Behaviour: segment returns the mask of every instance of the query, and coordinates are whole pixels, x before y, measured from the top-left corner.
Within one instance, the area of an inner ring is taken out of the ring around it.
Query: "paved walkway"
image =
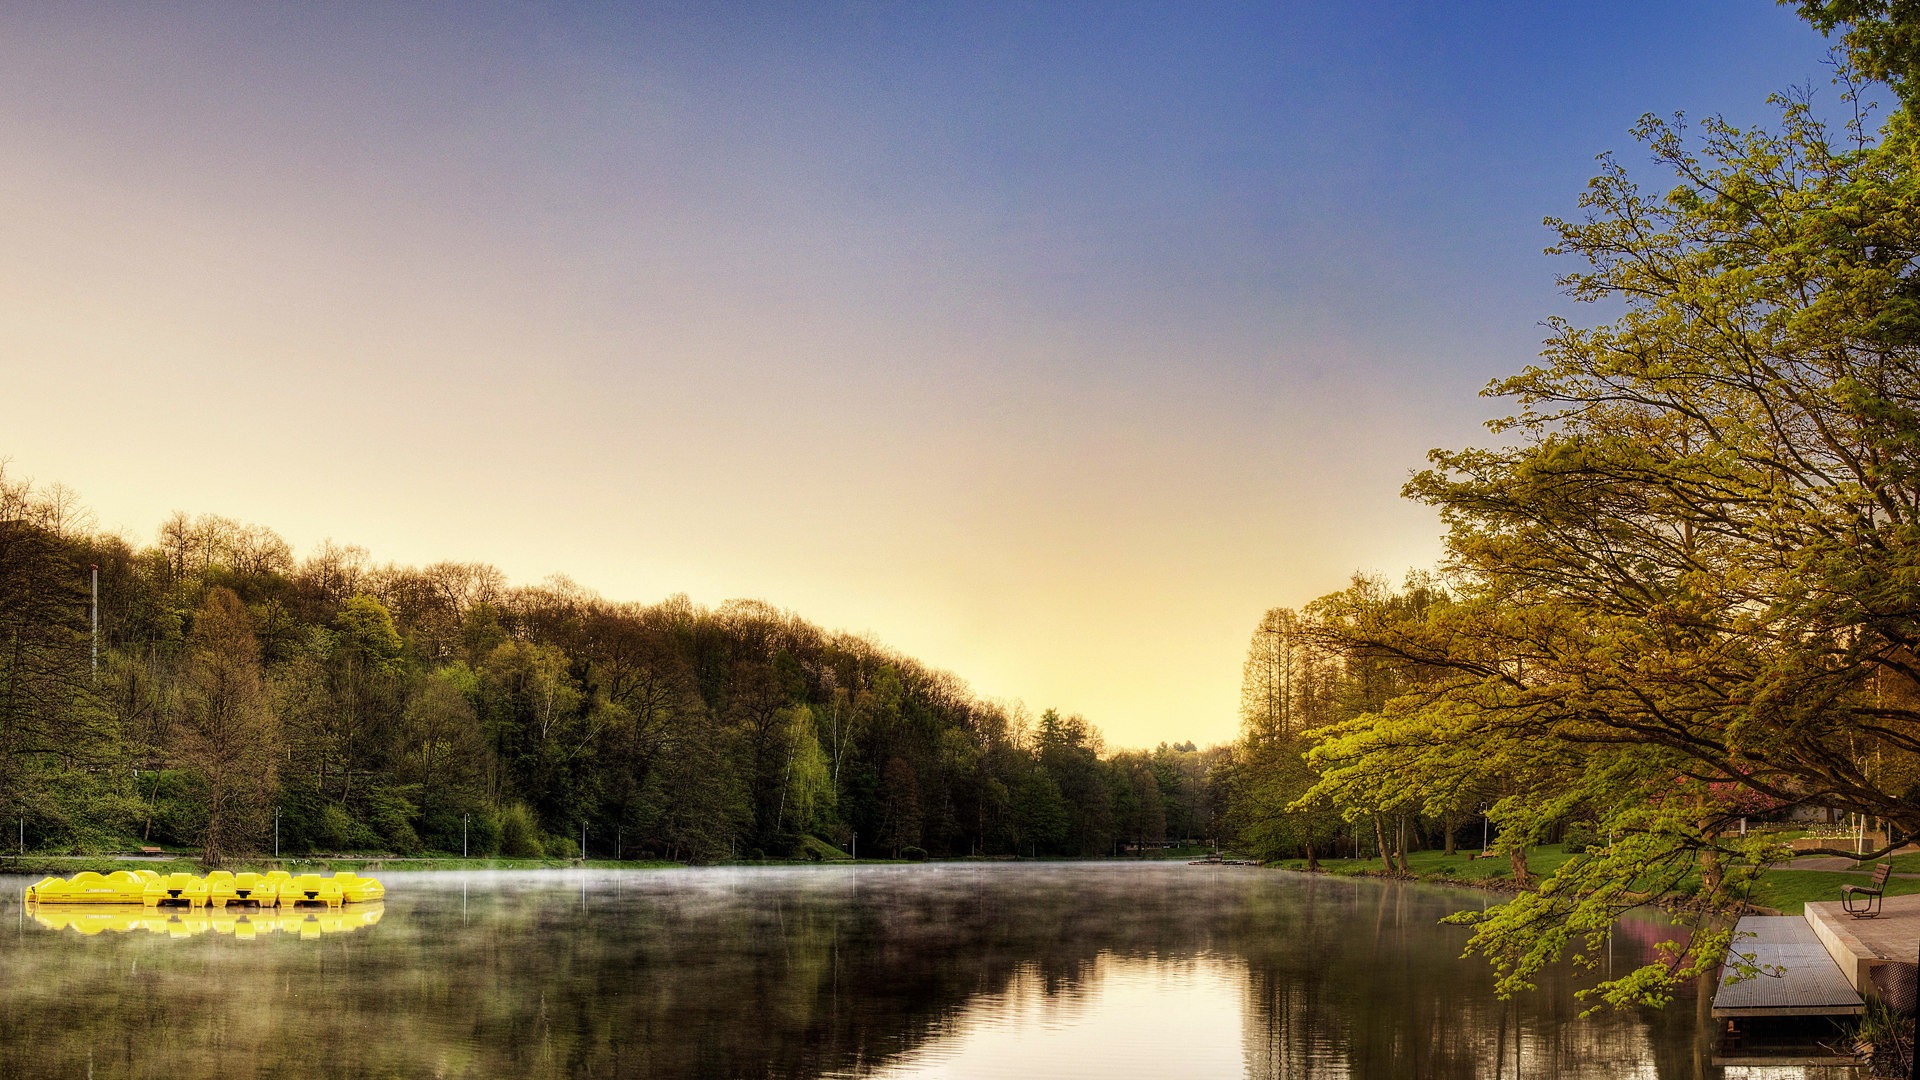
[[[1864,994],[1875,996],[1891,992],[1906,1002],[1898,1007],[1909,1007],[1912,1000],[1917,956],[1920,952],[1920,895],[1886,897],[1876,918],[1858,919],[1846,914],[1840,902],[1815,902],[1805,905],[1805,918],[1840,969],[1849,984]]]
[[[1848,858],[1833,856],[1804,856],[1792,859],[1786,864],[1789,869],[1840,872],[1856,872],[1864,876],[1872,871],[1873,863],[1860,863]],[[1920,879],[1920,873],[1904,872],[1895,872],[1891,877],[1914,879]]]

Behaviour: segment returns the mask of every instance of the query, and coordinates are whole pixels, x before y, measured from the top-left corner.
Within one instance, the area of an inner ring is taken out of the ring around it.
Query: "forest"
[[[611,602],[566,579],[516,587],[487,565],[374,566],[365,550],[329,542],[302,560],[270,529],[211,515],[172,515],[148,547],[98,531],[73,491],[0,473],[0,808],[26,852],[102,852],[149,845],[199,850],[209,865],[248,855],[359,852],[690,861],[825,857],[1090,856],[1215,835],[1215,771],[1228,752],[1165,744],[1152,751],[1110,751],[1084,718],[978,699],[962,680],[856,636],[828,632],[762,602],[732,601],[711,610],[677,596],[656,604]]]

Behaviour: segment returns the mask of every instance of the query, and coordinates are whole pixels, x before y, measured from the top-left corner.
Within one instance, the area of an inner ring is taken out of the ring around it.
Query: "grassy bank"
[[[1477,851],[1462,851],[1452,856],[1433,850],[1410,853],[1407,857],[1409,871],[1414,878],[1425,881],[1509,888],[1513,887],[1512,869],[1508,857],[1476,858]],[[1346,876],[1390,876],[1379,858],[1362,859],[1321,859],[1318,864],[1323,872]],[[1559,846],[1530,851],[1527,862],[1529,871],[1536,879],[1552,872],[1571,857]],[[1302,858],[1272,862],[1273,867],[1291,870],[1305,870],[1307,863]]]
[[[1801,870],[1784,867],[1773,868],[1761,877],[1749,899],[1752,904],[1790,915],[1802,914],[1806,903],[1839,900],[1843,883],[1864,884],[1872,865],[1867,864],[1856,870],[1832,871]],[[1408,855],[1409,870],[1416,880],[1512,890],[1514,878],[1507,858],[1476,859],[1470,851],[1448,857],[1437,851],[1422,851]],[[1324,859],[1319,862],[1323,873],[1353,876],[1386,876],[1379,858],[1361,859]],[[1527,867],[1536,880],[1552,872],[1572,856],[1557,846],[1530,852]],[[1920,894],[1920,879],[1895,878],[1887,882],[1886,896]],[[1895,858],[1895,871],[1920,873],[1920,853]],[[1304,859],[1274,861],[1273,867],[1291,870],[1305,870]]]
[[[224,868],[235,872],[285,870],[291,873],[330,873],[506,871],[559,870],[563,869],[640,870],[685,868],[690,864],[663,860],[573,860],[554,858],[465,858],[457,856],[399,857],[376,855],[344,855],[319,857],[236,859]],[[203,873],[206,869],[190,855],[182,854],[159,858],[100,856],[29,856],[0,858],[0,874],[68,877],[86,870],[105,874],[120,870],[149,870],[163,874],[178,872]],[[871,866],[924,864],[930,862],[1065,862],[1086,860],[1056,859],[992,859],[968,858],[951,860],[851,859],[842,854],[838,859],[797,859],[727,860],[714,865],[738,867],[785,868],[862,865]]]

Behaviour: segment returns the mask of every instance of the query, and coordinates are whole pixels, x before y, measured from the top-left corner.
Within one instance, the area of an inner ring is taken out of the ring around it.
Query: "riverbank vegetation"
[[[1561,956],[1589,954],[1620,913],[1658,897],[1687,893],[1709,907],[1767,893],[1762,873],[1787,855],[1774,833],[1741,828],[1748,819],[1817,810],[1868,816],[1902,838],[1920,833],[1920,297],[1920,155],[1912,100],[1920,30],[1896,5],[1802,3],[1802,14],[1843,41],[1833,100],[1786,93],[1769,129],[1645,117],[1634,131],[1663,178],[1653,189],[1608,157],[1571,220],[1552,221],[1571,299],[1599,306],[1600,321],[1552,320],[1540,363],[1487,388],[1511,405],[1488,446],[1436,451],[1405,494],[1438,510],[1446,530],[1444,566],[1398,585],[1367,577],[1296,612],[1275,610],[1258,627],[1248,661],[1244,738],[1234,751],[1228,813],[1257,853],[1315,860],[1331,849],[1371,846],[1397,871],[1410,872],[1408,833],[1449,849],[1461,824],[1484,820],[1521,894],[1464,919],[1510,993]],[[1618,1004],[1666,1001],[1675,982],[1718,965],[1728,936],[1702,927],[1661,963],[1599,984],[1599,997]],[[1549,870],[1531,856],[1549,843],[1573,849]],[[1881,123],[1869,101],[1884,90],[1896,104]]]
[[[1108,855],[1130,846],[1212,836],[1211,768],[1224,751],[1165,744],[1152,751],[1110,752],[1082,717],[980,700],[960,680],[857,636],[830,633],[766,604],[739,600],[711,610],[676,597],[655,605],[612,602],[564,579],[516,588],[488,565],[373,566],[363,550],[329,543],[302,560],[271,530],[214,516],[173,516],[150,545],[94,530],[74,493],[0,473],[0,807],[19,852],[109,852],[147,845],[196,849],[207,863],[279,853],[461,854],[540,860],[599,858],[693,861],[782,858]],[[98,652],[91,631],[90,567],[98,567]]]

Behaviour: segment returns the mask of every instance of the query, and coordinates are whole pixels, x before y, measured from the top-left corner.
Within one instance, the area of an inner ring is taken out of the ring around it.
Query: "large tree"
[[[1900,112],[1876,134],[1856,110],[1832,127],[1804,96],[1781,98],[1777,131],[1644,119],[1636,132],[1675,184],[1648,192],[1610,159],[1583,198],[1580,219],[1554,222],[1559,252],[1585,264],[1563,280],[1571,295],[1616,313],[1593,325],[1554,320],[1541,363],[1488,389],[1519,404],[1494,447],[1437,452],[1407,493],[1440,509],[1447,528],[1449,600],[1414,616],[1332,604],[1323,625],[1342,646],[1419,665],[1436,676],[1328,744],[1321,759],[1330,776],[1404,776],[1415,791],[1505,778],[1497,810],[1516,842],[1569,815],[1595,815],[1618,839],[1603,852],[1575,860],[1540,892],[1494,912],[1474,941],[1506,969],[1510,987],[1653,891],[1698,870],[1710,891],[1732,888],[1766,854],[1725,835],[1754,797],[1868,813],[1920,832],[1920,341],[1920,201],[1910,116]],[[1697,935],[1693,951],[1605,988],[1616,1000],[1659,1000],[1673,977],[1717,960],[1725,935]]]

